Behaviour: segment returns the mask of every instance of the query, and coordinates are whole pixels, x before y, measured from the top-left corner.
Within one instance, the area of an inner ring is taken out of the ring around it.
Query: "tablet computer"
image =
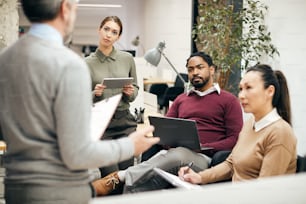
[[[132,84],[133,80],[133,77],[128,77],[124,78],[104,78],[102,81],[102,85],[105,85],[107,89],[108,88],[123,88],[124,85]]]

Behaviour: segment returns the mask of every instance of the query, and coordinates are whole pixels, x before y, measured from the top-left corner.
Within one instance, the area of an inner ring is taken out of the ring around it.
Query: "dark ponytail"
[[[278,81],[279,85],[279,99],[280,100],[276,101],[275,107],[276,107],[279,114],[279,115],[291,125],[291,108],[289,90],[287,85],[287,81],[284,75],[281,71],[277,70],[275,70],[274,73]]]
[[[289,91],[287,84],[287,81],[284,75],[281,71],[277,70],[273,71],[271,67],[268,65],[262,64],[258,64],[248,69],[247,72],[252,71],[257,71],[261,73],[262,75],[262,79],[264,82],[264,88],[267,88],[271,85],[275,87],[275,92],[272,101],[272,106],[276,108],[279,115],[286,121],[291,125],[292,125],[291,120],[291,109]]]

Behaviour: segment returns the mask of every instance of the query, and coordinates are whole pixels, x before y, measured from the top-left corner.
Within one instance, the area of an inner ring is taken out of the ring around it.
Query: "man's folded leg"
[[[168,182],[154,172],[154,167],[157,167],[166,171],[173,174],[177,175],[178,170],[192,161],[194,165],[193,165],[192,169],[195,171],[200,171],[208,168],[209,162],[207,158],[202,155],[182,147],[174,148],[167,151],[162,151],[158,153],[148,160],[134,166],[129,167],[128,169],[124,171],[114,172],[103,178],[92,183],[97,192],[97,195],[100,196],[107,195],[124,183],[125,183],[124,189],[124,193],[131,193],[149,191],[163,189],[171,187]]]
[[[141,163],[137,165],[128,168],[125,174],[125,182],[124,193],[131,193],[147,191],[164,189],[170,187],[171,185],[161,177],[154,172],[153,168],[157,167],[166,171],[173,174],[177,175],[178,170],[192,161],[194,163],[193,168],[196,171],[200,171],[208,168],[209,160],[204,156],[190,150],[182,147],[174,148],[169,150],[165,153],[159,153],[148,160]]]

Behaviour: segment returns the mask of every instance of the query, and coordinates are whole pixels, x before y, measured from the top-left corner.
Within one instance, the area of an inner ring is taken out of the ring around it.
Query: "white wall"
[[[145,0],[145,11],[144,16],[145,20],[144,31],[145,37],[144,41],[145,49],[147,50],[151,48],[156,47],[159,42],[165,41],[166,45],[164,52],[169,59],[179,72],[186,72],[185,65],[187,57],[190,55],[191,49],[191,40],[192,18],[192,0]],[[160,63],[157,68],[157,75],[166,79],[175,79],[176,74],[164,58],[162,58]]]
[[[160,41],[166,41],[166,46],[164,52],[169,59],[179,72],[186,72],[185,65],[187,57],[190,55],[191,49],[192,2],[192,0],[179,0],[179,4],[177,0],[146,0],[144,1],[143,13],[139,13],[142,19],[142,30],[139,35],[140,35],[141,44],[146,51],[157,46]],[[143,78],[157,77],[169,80],[175,80],[176,74],[164,58],[162,58],[160,64],[156,67],[152,66],[145,61],[143,56],[139,55],[135,59],[137,71],[138,81],[140,88],[139,94],[135,101],[131,105],[131,111],[133,111],[135,107],[144,107],[143,100],[143,86],[142,82]],[[137,13],[135,9],[133,10],[131,6],[130,12]],[[140,0],[133,0],[136,1]]]
[[[87,45],[85,44],[97,45],[98,41],[98,28],[102,20],[107,16],[116,15],[121,19],[123,26],[123,32],[118,43],[115,45],[119,49],[138,49],[132,46],[131,43],[132,39],[139,35],[143,35],[142,31],[143,23],[143,9],[145,1],[139,0],[112,0],[111,4],[119,4],[123,7],[115,8],[99,8],[91,9],[79,7],[78,12],[78,16],[76,22],[73,39],[73,42],[76,44]],[[104,0],[95,0],[94,4],[95,3],[108,3]],[[82,3],[88,3],[83,0]]]
[[[306,98],[306,69],[304,60],[306,59],[306,4],[306,0],[284,0],[280,1],[266,0],[262,0],[269,8],[269,12],[266,19],[272,36],[273,41],[280,53],[280,57],[274,60],[269,62],[275,69],[279,69],[283,71],[287,77],[291,98],[291,103],[293,114],[293,127],[298,140],[298,154],[306,154],[306,125],[305,121],[306,115],[306,108],[305,104]]]

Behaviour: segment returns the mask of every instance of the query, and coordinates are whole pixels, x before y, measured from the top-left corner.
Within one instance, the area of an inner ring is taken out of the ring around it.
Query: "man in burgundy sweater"
[[[211,158],[216,152],[225,150],[230,151],[235,145],[243,123],[242,110],[238,99],[232,94],[219,88],[218,84],[214,83],[213,78],[215,71],[215,67],[210,56],[202,52],[192,53],[186,64],[189,80],[192,86],[184,93],[177,97],[168,111],[167,116],[195,120],[197,123],[198,134],[199,134],[201,146],[206,147],[211,147],[212,149],[204,152],[198,153],[183,147],[172,148],[166,151],[164,150],[158,153],[151,158],[137,165],[130,167],[126,170],[113,173],[101,179],[93,182],[98,195],[107,195],[121,184],[125,183],[125,187],[124,192],[129,193],[138,192],[161,189],[169,187],[169,183],[157,175],[153,170],[155,166],[173,174],[177,174],[179,168],[193,162],[192,170],[199,171],[207,168],[210,164]]]

